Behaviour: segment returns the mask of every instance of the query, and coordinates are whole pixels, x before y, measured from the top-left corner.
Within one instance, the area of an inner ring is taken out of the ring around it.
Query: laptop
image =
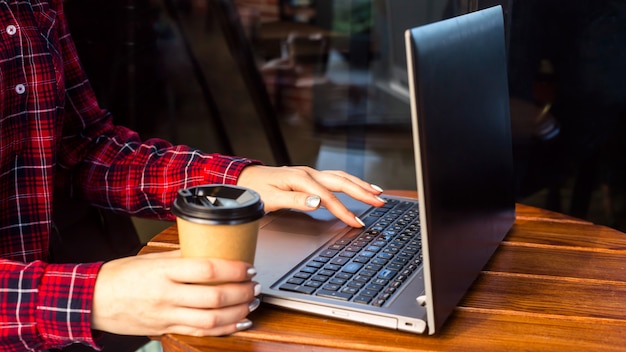
[[[344,225],[325,209],[309,212],[282,210],[262,220],[255,264],[259,273],[256,279],[263,285],[262,302],[300,311],[418,334],[434,334],[439,331],[510,229],[515,217],[513,164],[509,112],[505,45],[502,9],[497,6],[407,30],[406,38],[417,182],[419,200],[382,195],[389,201],[383,208],[372,208],[342,195],[338,195],[367,225],[361,230]]]

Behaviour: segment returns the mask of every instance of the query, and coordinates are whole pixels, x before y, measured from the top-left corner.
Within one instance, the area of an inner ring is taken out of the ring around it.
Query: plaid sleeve
[[[93,339],[91,327],[91,311],[93,292],[98,271],[102,263],[84,264],[65,264],[61,265],[49,264],[39,261],[24,264],[5,260],[0,260],[0,313],[0,338],[2,351],[30,351],[52,348],[58,348],[79,342],[98,348]]]
[[[136,133],[124,127],[113,125],[110,114],[99,107],[95,95],[79,62],[74,44],[68,31],[66,20],[62,10],[58,14],[59,36],[65,76],[65,111],[62,142],[60,146],[58,163],[60,167],[71,171],[74,176],[72,183],[77,194],[94,205],[138,216],[172,220],[169,209],[178,189],[200,184],[213,183],[235,184],[241,170],[247,165],[260,162],[247,159],[216,154],[206,154],[187,146],[175,146],[163,140],[157,139],[142,141]]]
[[[145,217],[174,220],[169,210],[178,189],[201,184],[214,183],[235,184],[239,174],[244,167],[254,162],[247,159],[214,154],[205,154],[186,146],[173,146],[162,140],[150,140],[142,142],[135,138],[136,134],[118,126],[110,133],[103,134],[92,147],[91,152],[79,166],[77,181],[81,186],[82,196],[93,204],[115,210]]]

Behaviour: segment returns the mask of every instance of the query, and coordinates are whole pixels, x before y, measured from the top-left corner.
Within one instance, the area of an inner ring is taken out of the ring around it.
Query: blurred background
[[[65,0],[66,14],[84,66],[103,107],[113,112],[117,123],[136,129],[143,138],[159,137],[212,152],[242,155],[273,165],[304,164],[323,169],[342,169],[388,189],[416,189],[403,35],[404,29],[498,4],[503,6],[505,14],[514,151],[517,180],[517,201],[569,214],[626,231],[625,197],[626,193],[625,119],[626,109],[626,2],[619,0],[507,0],[499,1],[473,0]],[[166,224],[133,219],[141,234],[148,238]]]

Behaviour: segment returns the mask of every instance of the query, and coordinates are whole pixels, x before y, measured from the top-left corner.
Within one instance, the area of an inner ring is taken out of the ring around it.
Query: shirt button
[[[17,30],[16,26],[12,25],[8,25],[6,28],[6,30],[7,34],[12,35],[16,34]]]
[[[15,91],[19,94],[21,95],[22,94],[25,92],[25,85],[23,84],[19,84],[15,86]]]

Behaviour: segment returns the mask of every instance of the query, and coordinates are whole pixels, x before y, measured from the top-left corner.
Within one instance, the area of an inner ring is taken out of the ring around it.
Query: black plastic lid
[[[237,186],[218,184],[212,185],[205,185],[183,189],[180,189],[172,207],[172,213],[176,216],[192,222],[211,224],[238,224],[256,220],[264,216],[264,205],[258,193],[249,189]]]

